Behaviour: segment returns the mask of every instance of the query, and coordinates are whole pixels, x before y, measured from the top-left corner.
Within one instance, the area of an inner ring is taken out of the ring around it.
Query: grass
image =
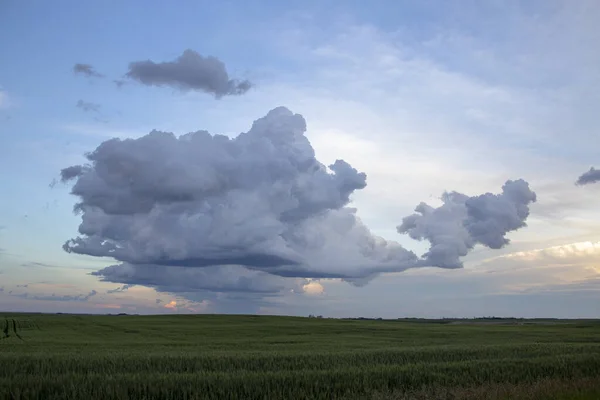
[[[453,321],[449,323],[410,321],[368,321],[246,316],[102,316],[8,314],[0,315],[3,331],[0,343],[0,399],[220,399],[392,399],[600,399],[600,321],[531,321],[527,324],[498,321]]]

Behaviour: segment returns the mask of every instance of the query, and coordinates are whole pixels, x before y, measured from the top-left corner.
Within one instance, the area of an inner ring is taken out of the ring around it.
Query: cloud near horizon
[[[20,297],[32,300],[45,301],[64,301],[87,302],[91,298],[97,295],[99,293],[95,290],[91,290],[88,294],[84,295],[58,295],[54,294],[50,295],[33,295],[28,293],[10,294],[15,297]]]
[[[240,95],[245,93],[252,87],[252,83],[247,80],[230,79],[224,63],[216,57],[210,56],[205,57],[193,50],[187,49],[175,61],[161,62],[157,63],[150,60],[130,62],[126,77],[148,86],[169,86],[183,91],[194,90],[211,94],[218,98],[229,95]],[[122,86],[122,81],[115,81],[118,87]]]
[[[421,257],[397,243],[375,236],[348,205],[354,192],[366,187],[367,176],[340,158],[327,167],[319,162],[305,134],[306,120],[284,107],[278,107],[253,123],[250,130],[234,138],[198,131],[177,137],[171,133],[154,131],[138,139],[112,139],[104,142],[86,156],[89,164],[66,167],[61,172],[62,182],[75,181],[71,192],[81,200],[74,209],[81,214],[80,236],[66,242],[63,248],[68,252],[115,259],[121,263],[97,271],[93,274],[113,283],[149,285],[161,291],[186,293],[200,290],[267,294],[286,290],[302,292],[312,279],[340,278],[360,286],[379,274],[421,267],[461,268],[461,260],[477,243],[496,250],[508,244],[507,233],[525,226],[530,204],[536,201],[536,195],[523,180],[506,181],[500,194],[488,193],[472,197],[456,192],[444,193],[441,207],[418,204],[415,214],[405,217],[396,230],[414,239],[429,241],[430,249]]]

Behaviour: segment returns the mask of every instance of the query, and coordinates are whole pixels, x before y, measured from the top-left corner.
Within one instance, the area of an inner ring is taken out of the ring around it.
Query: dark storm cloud
[[[76,107],[81,109],[85,112],[99,112],[101,106],[98,104],[81,100],[80,100],[76,103]]]
[[[576,184],[579,185],[583,185],[590,184],[598,182],[600,182],[600,170],[593,167],[591,167],[590,170],[584,173],[577,179]]]
[[[184,91],[193,90],[209,93],[218,98],[228,95],[241,95],[248,91],[252,85],[249,81],[245,80],[230,79],[224,63],[217,58],[210,56],[205,57],[194,51],[187,49],[175,61],[161,62],[157,63],[151,60],[131,62],[126,76],[145,85],[154,86],[170,86]]]
[[[397,229],[415,239],[428,241],[432,244],[426,255],[419,257],[399,244],[374,235],[347,205],[353,192],[366,187],[366,175],[340,159],[327,167],[317,160],[313,149],[305,135],[306,125],[304,118],[280,106],[254,122],[250,130],[232,139],[199,131],[177,137],[170,133],[154,131],[138,139],[110,139],[87,155],[89,164],[64,168],[60,173],[63,181],[75,181],[71,192],[81,200],[75,207],[81,214],[80,236],[65,243],[64,250],[73,253],[113,258],[122,263],[96,272],[106,280],[126,284],[142,284],[178,292],[197,290],[260,292],[290,289],[280,282],[281,278],[343,278],[355,284],[362,284],[381,272],[395,272],[422,266],[461,267],[460,259],[477,244],[497,249],[507,244],[506,233],[523,227],[535,195],[524,180],[507,181],[499,195],[489,193],[471,197],[455,192],[444,194],[444,205],[435,208],[423,203],[416,208],[417,214],[406,217]]]
[[[80,74],[85,76],[88,77],[96,77],[101,78],[105,76],[95,71],[94,67],[90,64],[76,63],[73,68],[73,72],[76,74]]]

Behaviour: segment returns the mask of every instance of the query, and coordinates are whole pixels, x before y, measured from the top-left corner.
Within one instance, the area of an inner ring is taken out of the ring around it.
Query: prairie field
[[[379,399],[600,399],[600,321],[523,320],[345,320],[287,317],[194,315],[150,316],[99,316],[77,315],[0,314],[0,399]]]

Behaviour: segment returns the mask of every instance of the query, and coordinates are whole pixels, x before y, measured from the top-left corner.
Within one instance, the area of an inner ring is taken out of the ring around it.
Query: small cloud
[[[164,306],[164,308],[171,309],[176,309],[177,307],[177,302],[174,300],[172,300]]]
[[[89,64],[76,63],[73,68],[74,75],[75,74],[79,74],[83,75],[87,77],[94,77],[101,78],[105,76],[101,74],[97,72],[96,72],[93,66]]]
[[[579,185],[583,185],[590,184],[598,182],[600,182],[600,169],[596,169],[593,167],[591,167],[590,170],[584,173],[577,179],[576,184]]]
[[[12,294],[12,291],[8,293],[14,296],[26,299],[42,301],[66,301],[85,302],[89,300],[93,296],[97,295],[97,290],[92,290],[86,295],[67,295],[57,296],[54,292],[51,296],[39,295],[33,295],[26,293]],[[26,285],[24,286],[23,285],[20,287],[27,287]],[[19,287],[19,285],[16,286]]]
[[[125,284],[127,285],[124,285],[115,289],[108,290],[106,293],[109,294],[121,292],[127,291],[127,290],[136,285],[129,284]]]
[[[79,100],[76,105],[76,107],[81,109],[85,112],[99,112],[100,110],[100,105],[96,103],[88,102],[81,100]]]
[[[224,63],[216,57],[210,56],[205,57],[193,50],[188,49],[174,61],[161,62],[157,63],[151,60],[131,62],[126,76],[147,86],[170,86],[183,91],[194,90],[212,94],[217,98],[228,95],[242,95],[252,87],[252,83],[247,80],[230,79]]]
[[[117,79],[118,80],[113,80],[113,83],[118,87],[116,88],[120,88],[126,84],[127,84],[127,82],[123,80]]]
[[[27,262],[21,264],[21,267],[32,268],[38,268],[36,267],[45,268],[61,268],[58,266],[49,264],[38,262]]]
[[[105,304],[99,303],[101,304],[94,304],[93,306],[94,308],[105,309],[120,309],[122,308],[121,305],[117,304]]]
[[[305,293],[312,296],[316,295],[320,295],[324,293],[324,287],[317,281],[311,281],[303,286],[304,293]]]
[[[157,304],[161,304],[163,301],[160,299],[156,299],[155,302]]]

